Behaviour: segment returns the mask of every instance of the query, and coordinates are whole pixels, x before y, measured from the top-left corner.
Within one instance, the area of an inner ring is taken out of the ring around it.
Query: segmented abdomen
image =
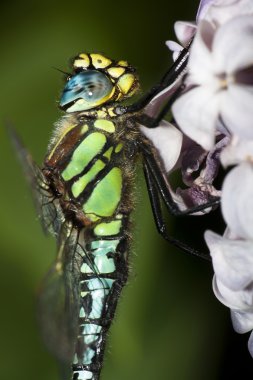
[[[81,269],[80,288],[79,332],[73,363],[73,380],[98,380],[103,358],[104,348],[107,332],[110,326],[121,290],[126,281],[128,269],[127,260],[125,252],[126,248],[126,238],[120,234],[120,230],[113,232],[110,226],[106,226],[107,231],[92,241],[89,246],[89,253],[85,255]]]

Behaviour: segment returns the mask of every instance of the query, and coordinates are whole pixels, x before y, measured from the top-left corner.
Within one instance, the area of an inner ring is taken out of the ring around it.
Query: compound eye
[[[99,105],[110,99],[113,89],[113,85],[109,79],[106,75],[98,71],[92,70],[88,70],[79,73],[70,78],[66,84],[60,101],[60,107],[64,109],[68,112],[82,111],[90,109]]]

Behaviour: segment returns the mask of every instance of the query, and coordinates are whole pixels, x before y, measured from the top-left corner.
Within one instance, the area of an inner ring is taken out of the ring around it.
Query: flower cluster
[[[176,22],[175,31],[180,44],[171,41],[167,42],[168,47],[172,50],[174,59],[178,56],[179,52],[192,41],[185,80],[185,88],[183,92],[174,103],[172,109],[173,115],[180,130],[193,141],[201,146],[204,151],[211,152],[222,141],[226,141],[220,150],[219,159],[224,168],[229,168],[222,187],[221,202],[222,213],[227,226],[224,236],[206,230],[205,239],[211,254],[215,273],[213,281],[214,293],[220,301],[231,309],[233,325],[237,332],[242,333],[253,330],[253,199],[252,195],[253,183],[253,0],[201,0],[195,23]],[[249,340],[249,351],[253,357],[253,332]]]

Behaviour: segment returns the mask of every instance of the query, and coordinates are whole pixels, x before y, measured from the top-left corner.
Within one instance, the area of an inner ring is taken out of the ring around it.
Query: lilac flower
[[[158,127],[154,128],[148,128],[144,126],[139,126],[142,132],[153,144],[159,153],[161,159],[162,159],[164,167],[167,173],[171,172],[177,163],[181,152],[182,144],[183,137],[181,132],[177,128],[167,121],[163,120]]]
[[[233,325],[235,330],[240,333],[244,333],[253,329],[253,227],[253,199],[252,195],[253,181],[253,164],[246,161],[237,166],[229,172],[224,182],[222,190],[222,212],[228,227],[223,237],[208,230],[205,234],[205,238],[211,254],[215,273],[213,281],[213,287],[215,295],[222,303],[230,308]],[[249,351],[253,357],[253,332],[249,341]]]
[[[179,42],[178,44],[177,42],[170,40],[166,41],[166,44],[173,54],[173,60],[175,61],[178,57],[180,53],[183,48],[188,46],[188,45],[192,39],[196,32],[196,28],[197,28],[196,24],[192,22],[178,21],[174,24],[174,28],[176,36]]]
[[[207,13],[209,8],[210,8],[211,5],[216,3],[216,0],[201,0],[199,6],[196,17],[197,20],[201,18],[203,18],[203,16]]]
[[[197,21],[204,19],[212,23],[216,26],[223,24],[229,20],[240,15],[246,15],[253,14],[253,4],[252,0],[201,0],[199,8],[197,15]]]
[[[162,164],[165,170],[168,174],[176,170],[181,170],[182,178],[186,188],[182,189],[178,187],[175,192],[170,188],[172,197],[180,209],[184,210],[189,207],[197,206],[210,201],[211,198],[220,196],[220,192],[213,185],[213,181],[216,176],[220,164],[219,157],[222,148],[227,142],[227,137],[218,142],[212,151],[207,153],[197,144],[185,136],[172,124],[164,120],[162,120],[157,128],[150,128],[140,125],[140,129],[147,139],[151,142],[158,152]],[[203,214],[212,210],[209,208],[195,214]]]
[[[204,149],[209,150],[214,146],[216,134],[219,133],[218,126],[221,119],[229,131],[243,138],[253,138],[252,120],[253,116],[253,83],[252,79],[253,67],[253,16],[239,16],[229,21],[215,30],[209,22],[201,21],[191,49],[188,67],[187,90],[174,104],[172,110],[177,123],[184,133],[201,145]]]
[[[253,0],[201,0],[197,14],[196,18],[196,22],[184,21],[179,21],[175,22],[174,27],[175,34],[179,43],[171,40],[166,41],[166,44],[173,54],[173,60],[176,60],[179,54],[183,47],[187,47],[196,33],[198,27],[198,23],[202,20],[206,20],[212,24],[213,28],[217,28],[217,27],[231,19],[240,15],[248,15],[253,14]]]
[[[211,254],[214,268],[213,289],[216,296],[222,303],[231,309],[231,316],[234,329],[241,334],[253,330],[253,199],[252,195],[253,183],[253,16],[253,0],[201,0],[195,24],[180,22],[175,23],[175,32],[181,45],[171,41],[166,42],[174,56],[194,38],[191,46],[184,91],[173,104],[172,111],[178,126],[191,140],[191,148],[185,148],[184,137],[180,155],[183,180],[190,188],[184,190],[178,189],[177,194],[180,195],[186,205],[200,204],[203,199],[213,193],[220,194],[212,185],[220,163],[226,168],[231,165],[237,165],[226,175],[221,192],[221,203],[222,213],[227,226],[225,233],[221,236],[211,231],[206,231],[205,238]],[[248,342],[249,351],[253,357],[253,331]],[[196,177],[200,167],[200,173]]]
[[[243,162],[231,170],[227,175],[224,182],[222,192],[222,211],[224,218],[233,234],[238,236],[243,239],[249,239],[253,241],[253,199],[252,195],[253,181],[253,165],[249,162]]]
[[[205,237],[212,256],[215,273],[213,280],[213,289],[216,296],[222,303],[231,309],[231,315],[233,326],[236,332],[240,333],[244,333],[253,329],[253,244],[253,240],[235,239],[220,236],[210,231],[206,231]],[[253,357],[253,334],[252,332],[248,345],[250,353]],[[226,235],[229,236],[229,231]]]
[[[222,163],[224,167],[226,167],[230,165],[240,164],[241,162],[245,161],[253,163],[253,140],[240,139],[238,136],[233,136],[231,140],[230,139],[230,143],[222,152],[220,158]]]

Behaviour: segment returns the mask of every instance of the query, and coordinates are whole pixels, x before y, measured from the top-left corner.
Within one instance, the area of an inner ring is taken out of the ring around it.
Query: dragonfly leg
[[[142,110],[154,99],[156,95],[160,93],[175,82],[183,72],[185,70],[188,60],[189,52],[188,48],[184,48],[177,59],[165,74],[159,84],[151,88],[151,90],[134,104],[127,106],[123,106],[117,107],[116,112],[118,111],[119,114],[125,114],[134,113]]]
[[[145,126],[147,128],[154,128],[158,127],[160,123],[165,117],[171,109],[172,105],[179,95],[184,89],[185,85],[182,81],[182,84],[178,87],[159,112],[155,117],[147,115],[146,113],[142,114],[136,118],[137,122],[141,125]]]
[[[147,146],[142,143],[139,144],[141,148],[145,163],[160,193],[167,208],[170,213],[176,216],[180,216],[189,215],[198,212],[206,210],[211,207],[217,206],[220,202],[220,198],[215,196],[211,197],[209,201],[204,203],[197,206],[189,207],[183,210],[180,209],[177,202],[173,198],[172,194],[172,190],[166,177],[161,168],[159,163],[150,150],[147,150]]]
[[[210,256],[206,253],[201,252],[193,248],[177,239],[176,239],[168,234],[166,224],[163,218],[159,195],[156,184],[148,166],[146,162],[144,162],[143,167],[145,177],[149,196],[152,209],[156,225],[158,231],[164,239],[173,245],[177,247],[186,253],[206,260],[211,261]]]

